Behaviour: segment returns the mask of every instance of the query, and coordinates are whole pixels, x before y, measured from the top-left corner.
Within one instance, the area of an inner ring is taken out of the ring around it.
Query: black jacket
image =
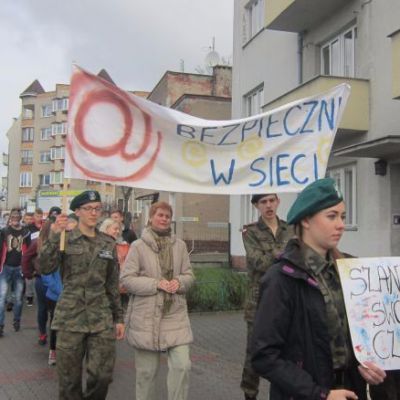
[[[270,400],[320,400],[325,399],[335,383],[330,346],[330,340],[326,320],[326,315],[324,299],[316,283],[308,272],[302,256],[298,240],[292,239],[288,244],[280,260],[269,269],[262,279],[260,301],[256,316],[254,330],[252,364],[254,369],[258,374],[271,382],[270,395]],[[365,384],[357,370],[357,365],[354,358],[346,374],[346,389],[355,391],[358,395],[360,400],[365,398]]]
[[[137,237],[135,233],[132,229],[126,228],[122,231],[122,236],[124,240],[125,241],[129,244],[130,244],[134,241],[137,240]]]

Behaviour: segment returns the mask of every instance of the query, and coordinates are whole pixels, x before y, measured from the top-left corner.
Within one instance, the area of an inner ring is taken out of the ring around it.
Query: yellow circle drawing
[[[244,160],[249,160],[253,159],[258,156],[260,156],[263,152],[263,143],[262,139],[257,136],[254,136],[250,137],[244,141],[238,146],[237,151],[239,158],[243,159]]]
[[[331,139],[328,137],[322,137],[319,141],[317,149],[317,153],[318,159],[322,164],[327,164],[330,153],[329,152],[331,144]]]
[[[182,149],[182,156],[184,161],[188,164],[194,167],[198,167],[206,163],[207,163],[207,155],[206,146],[196,141],[188,141],[183,144]]]

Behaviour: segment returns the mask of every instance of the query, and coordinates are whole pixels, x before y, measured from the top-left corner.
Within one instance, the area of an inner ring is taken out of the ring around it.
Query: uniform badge
[[[94,201],[96,200],[96,194],[93,192],[89,192],[88,194],[89,200]]]
[[[112,260],[114,259],[113,254],[111,251],[107,250],[101,250],[99,253],[99,258]]]

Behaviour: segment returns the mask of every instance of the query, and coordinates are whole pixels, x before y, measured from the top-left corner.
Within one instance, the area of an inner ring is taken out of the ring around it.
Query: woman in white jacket
[[[168,375],[167,379],[168,393],[168,400],[186,400],[188,394],[190,365],[189,346],[193,339],[186,303],[186,292],[193,283],[194,278],[186,246],[184,242],[171,233],[172,208],[167,202],[157,202],[150,207],[148,227],[143,231],[141,238],[131,245],[120,280],[122,285],[132,295],[126,315],[126,336],[129,343],[135,350],[136,386],[136,400],[155,400],[155,379],[158,371],[161,353],[166,352],[168,356]]]

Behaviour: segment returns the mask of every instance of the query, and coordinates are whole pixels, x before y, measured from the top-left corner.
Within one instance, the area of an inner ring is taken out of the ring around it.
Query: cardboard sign
[[[354,352],[358,362],[371,361],[386,370],[400,369],[400,257],[387,257],[377,258],[342,259],[337,261],[344,296]]]

